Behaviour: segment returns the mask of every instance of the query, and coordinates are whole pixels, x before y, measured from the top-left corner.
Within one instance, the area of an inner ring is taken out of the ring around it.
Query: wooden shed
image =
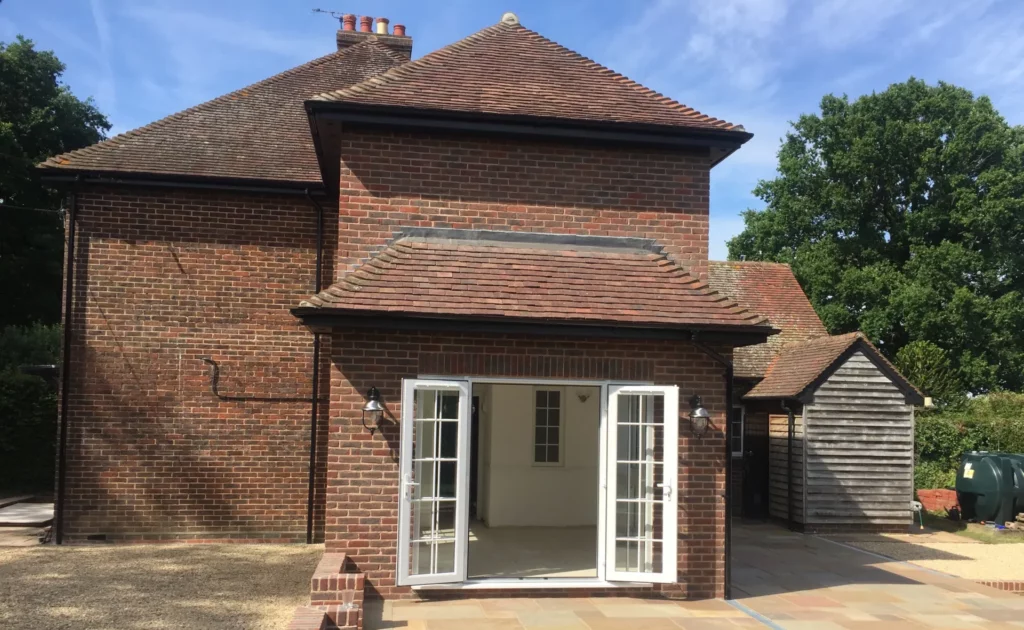
[[[745,407],[767,412],[767,471],[746,471],[747,484],[762,475],[767,487],[769,515],[807,531],[904,531],[912,519],[913,480],[914,406],[923,403],[923,397],[860,332],[845,335],[817,338],[785,345],[770,365],[763,379],[741,398]]]

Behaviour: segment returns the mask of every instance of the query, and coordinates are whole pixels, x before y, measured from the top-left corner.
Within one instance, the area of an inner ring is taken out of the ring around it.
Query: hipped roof
[[[422,230],[398,237],[372,258],[326,290],[301,302],[296,312],[374,312],[391,315],[453,317],[469,319],[539,320],[566,323],[611,323],[620,325],[758,331],[773,332],[760,316],[746,310],[713,290],[668,258],[657,246],[643,240],[602,237],[577,237],[528,233],[446,230]]]

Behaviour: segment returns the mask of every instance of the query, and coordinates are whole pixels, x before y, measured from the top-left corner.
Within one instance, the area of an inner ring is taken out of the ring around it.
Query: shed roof
[[[398,237],[368,261],[324,291],[303,301],[297,311],[376,312],[391,314],[493,319],[497,318],[572,323],[613,323],[621,325],[762,331],[767,335],[773,331],[762,318],[720,295],[668,258],[652,240],[464,230],[420,229]]]
[[[787,344],[772,362],[763,380],[743,397],[748,400],[763,399],[801,399],[812,392],[855,351],[860,350],[907,396],[908,403],[921,404],[924,395],[911,384],[897,370],[866,337],[863,333],[855,332],[834,336],[828,336]]]

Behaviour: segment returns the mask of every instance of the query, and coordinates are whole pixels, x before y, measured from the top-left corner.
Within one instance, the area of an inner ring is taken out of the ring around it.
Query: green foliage
[[[915,484],[917,488],[951,487],[955,481],[956,472],[962,454],[967,451],[978,450],[1024,453],[1024,394],[1001,392],[969,399],[962,407],[919,412],[916,419],[915,436]]]
[[[46,325],[37,323],[27,326],[10,326],[0,329],[0,369],[9,368],[16,368],[21,365],[56,364],[60,357],[61,326],[57,324]]]
[[[55,390],[39,377],[24,375],[12,368],[0,370],[0,487],[7,491],[27,490],[32,491],[52,487],[54,475],[57,416],[57,395]]]
[[[948,470],[937,462],[924,460],[920,462],[915,466],[914,475],[915,488],[920,489],[945,488],[952,488],[955,484],[956,470]]]
[[[34,324],[30,326],[10,326],[0,329],[0,489],[7,491],[35,491],[52,487],[54,471],[57,417],[57,394],[53,385],[36,376],[22,374],[18,367],[27,364],[56,364],[59,358],[61,331],[60,325]]]
[[[779,177],[760,182],[754,192],[768,205],[765,210],[745,212],[746,229],[729,243],[729,257],[789,262],[826,326],[833,334],[861,329],[892,359],[911,341],[927,341],[945,350],[965,389],[973,393],[1024,388],[1024,215],[1024,127],[1010,127],[987,99],[943,82],[935,86],[913,79],[856,100],[829,95],[821,100],[820,112],[799,117],[779,150]]]
[[[896,353],[896,364],[902,374],[927,395],[933,397],[936,405],[943,407],[961,404],[964,399],[964,388],[945,350],[928,341],[912,341]]]
[[[41,183],[36,165],[51,156],[97,142],[111,126],[90,100],[80,101],[59,79],[65,68],[52,52],[35,50],[33,42],[20,38],[9,44],[0,43],[0,203],[35,208],[59,208],[58,194]],[[58,214],[0,208],[0,297],[0,326],[38,321],[54,322],[59,321],[62,267],[63,227]]]

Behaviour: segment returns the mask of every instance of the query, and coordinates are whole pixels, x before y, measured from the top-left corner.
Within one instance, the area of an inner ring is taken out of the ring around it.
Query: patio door
[[[605,470],[606,486],[604,536],[605,579],[615,581],[674,582],[677,578],[677,474],[679,410],[678,405],[678,388],[673,386],[610,386],[608,395]]]
[[[470,388],[468,382],[460,381],[405,379],[403,384],[400,456],[400,491],[398,567],[398,585],[418,585],[460,582],[466,579],[467,562],[469,487]]]

